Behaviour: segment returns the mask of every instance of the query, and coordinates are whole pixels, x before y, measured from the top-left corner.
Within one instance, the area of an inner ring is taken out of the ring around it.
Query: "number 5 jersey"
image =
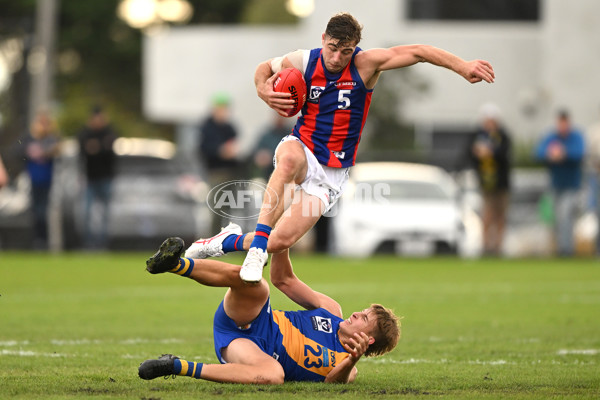
[[[354,63],[355,55],[362,50],[357,47],[350,62],[341,72],[333,74],[326,69],[322,57],[322,49],[306,50],[308,57],[304,72],[304,76],[307,86],[307,100],[297,121],[292,134],[300,139],[315,155],[320,164],[336,168],[346,168],[354,165],[358,146],[370,106],[373,89],[367,89],[360,76]]]

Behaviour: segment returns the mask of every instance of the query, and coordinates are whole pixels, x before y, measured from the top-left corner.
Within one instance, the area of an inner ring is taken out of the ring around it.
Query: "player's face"
[[[342,71],[347,66],[351,59],[356,46],[355,44],[349,44],[347,43],[340,45],[339,41],[323,34],[322,38],[323,50],[322,54],[326,69],[330,72],[335,73]]]
[[[355,333],[363,332],[369,335],[375,330],[376,322],[374,313],[372,313],[370,308],[357,312],[354,312],[349,318],[339,324],[339,329],[349,336],[353,335]]]

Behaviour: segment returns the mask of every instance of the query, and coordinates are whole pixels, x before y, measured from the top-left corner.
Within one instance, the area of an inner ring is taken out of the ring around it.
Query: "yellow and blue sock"
[[[239,235],[232,234],[225,238],[222,243],[222,249],[224,253],[236,251],[244,251],[243,244],[244,240],[247,234]]]
[[[254,247],[259,248],[266,252],[269,235],[270,235],[272,228],[266,225],[258,223],[256,227],[255,235],[250,246],[250,248]]]
[[[174,359],[174,374],[180,376],[189,376],[197,379],[201,379],[201,374],[203,363],[191,362],[178,359]]]
[[[194,260],[191,258],[181,258],[180,257],[178,266],[168,271],[182,276],[189,277],[194,267]]]

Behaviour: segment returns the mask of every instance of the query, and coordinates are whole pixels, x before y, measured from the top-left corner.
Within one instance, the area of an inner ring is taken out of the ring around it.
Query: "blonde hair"
[[[401,328],[400,319],[394,314],[392,310],[385,307],[379,304],[372,304],[370,308],[374,314],[377,322],[377,329],[372,335],[375,340],[368,348],[365,353],[366,357],[382,355],[394,349],[401,335]]]

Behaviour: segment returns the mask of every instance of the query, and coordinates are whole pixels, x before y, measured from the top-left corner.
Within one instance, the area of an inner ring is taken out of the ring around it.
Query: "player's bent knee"
[[[274,385],[280,385],[284,383],[284,379],[283,376],[265,376],[264,374],[260,374],[262,375],[257,376],[255,382],[253,382],[257,384]]]
[[[272,365],[264,365],[259,368],[260,372],[255,375],[253,383],[258,384],[279,385],[284,383],[285,373],[282,367],[278,363],[275,367]]]
[[[303,153],[299,154],[288,152],[278,157],[276,169],[281,172],[287,174],[293,174],[301,169],[306,159]]]
[[[291,237],[275,237],[271,236],[268,242],[267,251],[270,253],[279,253],[283,251],[288,249],[295,244],[296,240]]]

